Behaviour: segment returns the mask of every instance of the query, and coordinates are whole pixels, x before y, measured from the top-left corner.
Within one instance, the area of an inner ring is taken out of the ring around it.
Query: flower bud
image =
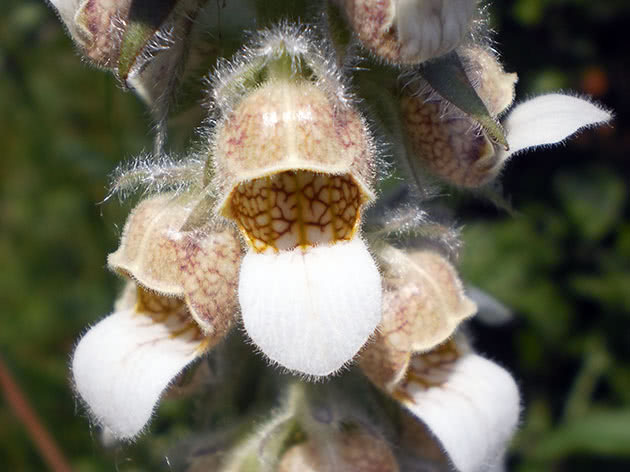
[[[411,158],[420,160],[427,170],[450,183],[462,187],[479,187],[495,177],[501,168],[502,162],[497,148],[474,120],[459,110],[450,106],[442,99],[425,93],[411,94],[405,92],[401,99],[401,109],[403,124],[410,150]],[[515,84],[517,80],[516,74],[505,73],[500,64],[492,55],[479,47],[463,48],[460,53],[466,66],[467,75],[493,119],[506,109],[513,101]]]
[[[356,354],[379,322],[381,305],[379,272],[365,245],[358,235],[363,207],[374,199],[372,188],[373,147],[364,120],[342,97],[346,94],[335,72],[326,71],[327,63],[317,58],[309,41],[290,30],[282,29],[264,37],[256,63],[268,64],[263,75],[269,78],[255,88],[243,88],[241,97],[230,100],[217,99],[223,117],[217,125],[210,153],[214,161],[215,186],[218,190],[218,212],[238,225],[250,249],[243,260],[239,283],[239,297],[244,325],[251,338],[271,360],[287,368],[312,375],[327,375],[339,369]],[[248,63],[227,73],[235,82],[241,70],[252,73]],[[293,66],[301,63],[315,74],[315,79],[308,78]]]
[[[391,449],[385,441],[361,429],[338,433],[331,433],[331,438],[323,444],[315,440],[311,439],[293,446],[288,449],[283,456],[278,466],[278,472],[322,472],[333,471],[356,472],[398,472],[399,468],[397,462]]]
[[[128,0],[118,1],[94,0],[51,0],[52,5],[56,8],[70,35],[81,49],[85,56],[99,66],[109,68],[115,67],[117,62],[124,24],[124,19],[128,16],[132,1]]]
[[[70,35],[82,52],[93,64],[113,71],[125,85],[135,90],[141,98],[150,105],[154,105],[164,95],[168,95],[177,77],[179,67],[186,56],[186,39],[190,32],[194,19],[207,0],[170,0],[161,2],[122,0],[51,0],[52,5],[56,8]]]
[[[476,8],[477,0],[336,0],[342,7],[352,28],[364,46],[377,56],[389,62],[400,64],[417,64],[449,52],[459,45],[471,28],[471,24]]]
[[[146,103],[164,114],[173,91],[183,73],[184,65],[187,64],[190,45],[189,37],[198,14],[208,0],[169,0],[165,5],[172,3],[170,11],[164,7],[163,20],[151,28],[137,29],[128,28],[121,44],[121,54],[118,61],[117,73],[120,79]],[[155,8],[150,1],[149,9]],[[137,21],[142,25],[142,16]],[[142,35],[138,34],[137,30],[141,30]]]
[[[407,254],[392,247],[386,247],[379,254],[384,272],[383,318],[378,331],[373,340],[366,348],[360,358],[360,366],[373,383],[389,392],[393,391],[406,374],[412,357],[416,353],[426,352],[450,337],[461,322],[476,313],[476,305],[464,294],[461,282],[453,266],[443,257],[437,253],[429,250],[421,250]]]

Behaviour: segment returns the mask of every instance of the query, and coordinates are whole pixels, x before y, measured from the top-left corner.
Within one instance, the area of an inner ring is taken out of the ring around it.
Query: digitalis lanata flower
[[[490,182],[499,174],[507,160],[513,155],[532,148],[561,142],[580,130],[608,122],[612,117],[609,112],[585,99],[556,93],[536,97],[515,106],[502,120],[508,147],[493,143],[486,133],[472,118],[445,101],[419,80],[420,84],[412,82],[404,91],[400,103],[403,125],[409,148],[410,159],[419,161],[425,169],[449,183],[462,187],[475,188]],[[491,52],[478,46],[459,48],[458,53],[465,65],[468,77],[493,120],[503,114],[512,105],[517,74],[504,72],[501,65]]]
[[[520,409],[518,389],[510,374],[494,363],[472,352],[461,335],[453,336],[458,323],[476,313],[476,306],[463,292],[461,283],[451,264],[437,253],[427,250],[408,253],[386,246],[379,254],[385,271],[384,279],[385,291],[382,322],[378,334],[361,355],[360,365],[367,377],[376,385],[408,409],[418,420],[422,421],[439,442],[444,453],[443,462],[453,464],[459,472],[480,472],[494,469],[500,462],[517,423]]]
[[[189,232],[184,225],[199,201],[185,196],[177,197],[171,194],[162,194],[144,201],[130,214],[119,249],[109,257],[109,267],[130,280],[113,313],[88,330],[76,347],[72,363],[72,369],[75,388],[96,422],[107,428],[118,438],[129,439],[137,435],[148,422],[161,394],[180,371],[219,342],[231,327],[236,307],[235,295],[241,251],[238,237],[231,228],[218,228],[209,223]]]
[[[257,86],[229,90],[217,83],[213,100],[220,106],[221,118],[214,134],[211,152],[215,165],[215,184],[219,197],[218,212],[238,224],[248,247],[242,264],[239,282],[239,298],[244,326],[250,337],[271,360],[289,369],[320,377],[337,371],[357,353],[380,321],[381,292],[379,271],[359,234],[362,210],[374,198],[371,187],[373,147],[363,119],[349,103],[339,79],[306,39],[297,33],[284,29],[266,36],[245,64],[219,73],[218,77],[229,76],[232,81],[251,72],[252,64],[258,64],[259,75],[265,77]]]

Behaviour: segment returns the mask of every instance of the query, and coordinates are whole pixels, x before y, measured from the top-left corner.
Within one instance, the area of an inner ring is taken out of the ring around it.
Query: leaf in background
[[[583,453],[630,457],[630,408],[593,412],[559,427],[548,433],[538,437],[537,445],[532,449],[532,456],[537,459],[544,460],[564,458],[569,454]]]
[[[613,310],[624,310],[626,314],[630,314],[630,293],[628,289],[630,286],[630,272],[618,270],[616,271],[602,271],[602,273],[591,275],[577,275],[570,279],[571,287],[578,293],[583,296],[590,298],[594,301],[610,307]]]
[[[352,40],[352,33],[347,24],[343,16],[343,13],[337,4],[332,1],[328,1],[326,8],[326,17],[331,39],[337,54],[339,64],[343,64],[346,57],[347,50]]]
[[[602,168],[595,168],[576,172],[559,174],[554,181],[555,191],[561,201],[570,220],[581,232],[583,236],[592,241],[597,241],[610,232],[617,224],[622,214],[627,195],[626,186],[621,178]]]
[[[542,218],[530,219],[521,218],[490,224],[472,224],[463,229],[462,240],[466,242],[463,247],[461,259],[461,272],[466,279],[494,296],[509,307],[521,312],[536,329],[541,337],[548,340],[559,340],[566,336],[574,310],[562,287],[551,279],[552,272],[562,260],[564,251],[552,235],[547,232],[542,234],[537,226]],[[532,213],[531,208],[523,211]]]

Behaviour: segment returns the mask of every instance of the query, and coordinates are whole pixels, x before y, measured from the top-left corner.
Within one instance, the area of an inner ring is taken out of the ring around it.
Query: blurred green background
[[[458,201],[458,221],[464,225],[461,270],[467,281],[489,292],[515,311],[511,322],[493,327],[476,321],[473,326],[477,349],[509,368],[519,381],[524,399],[523,425],[512,447],[509,465],[515,471],[630,471],[630,226],[628,197],[630,138],[630,63],[629,58],[630,3],[626,0],[518,0],[497,2],[491,6],[498,44],[507,70],[519,72],[519,97],[560,89],[590,94],[617,113],[614,126],[585,133],[563,147],[520,156],[508,165],[503,177],[504,188],[517,212],[513,217],[478,199],[468,198]],[[103,449],[73,397],[69,383],[68,364],[75,340],[85,328],[110,311],[119,282],[105,268],[105,255],[115,249],[129,204],[103,203],[108,177],[118,163],[151,148],[150,119],[139,101],[119,89],[111,76],[82,64],[55,15],[42,1],[4,0],[0,3],[0,259],[0,355],[76,471],[147,470],[144,460],[160,452],[143,440],[132,448]],[[25,430],[3,398],[0,404],[0,470],[20,471],[47,469]],[[171,407],[167,401],[154,428],[167,424]]]

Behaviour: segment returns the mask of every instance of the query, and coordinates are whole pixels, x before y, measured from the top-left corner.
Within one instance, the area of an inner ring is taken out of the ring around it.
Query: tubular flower
[[[492,470],[492,466],[499,462],[518,421],[519,411],[519,393],[514,381],[506,371],[493,363],[471,352],[462,340],[447,339],[461,320],[474,314],[476,307],[463,293],[461,283],[451,265],[439,255],[426,251],[410,254],[407,269],[396,278],[385,278],[388,289],[384,298],[383,317],[378,334],[361,355],[360,366],[370,380],[409,410],[417,419],[423,422],[439,442],[449,460],[459,471],[468,472]],[[399,264],[406,257],[400,251],[389,248],[384,251],[384,260]]]
[[[217,228],[209,224],[188,232],[184,226],[196,203],[189,198],[160,195],[144,201],[132,212],[125,227],[120,248],[108,258],[110,267],[131,280],[115,307],[114,312],[91,328],[78,343],[72,360],[72,369],[75,388],[96,422],[105,427],[120,439],[130,439],[137,435],[148,422],[161,394],[180,371],[219,342],[231,327],[236,306],[235,294],[241,250],[237,235],[232,230]]]
[[[352,28],[364,46],[378,57],[390,62],[400,64],[417,64],[450,52],[458,46],[470,30],[477,3],[477,0],[336,0],[343,9]]]
[[[403,125],[412,159],[419,160],[428,171],[454,185],[472,188],[479,187],[489,182],[499,174],[507,159],[513,155],[527,149],[561,142],[581,129],[608,122],[611,118],[611,114],[590,102],[573,96],[554,94],[540,96],[515,106],[502,121],[509,149],[494,144],[473,119],[434,94],[405,92],[400,102]],[[467,65],[467,76],[493,119],[503,113],[512,105],[517,75],[504,72],[499,62],[488,52],[479,47],[461,48],[459,53]]]
[[[507,446],[517,426],[520,412],[520,402],[518,388],[514,380],[508,372],[496,364],[470,351],[464,343],[458,343],[451,340],[427,353],[413,356],[406,375],[391,394],[417,418],[424,423],[441,445],[449,461],[461,472],[482,472],[495,469],[502,461]]]
[[[411,359],[414,354],[428,351],[449,338],[462,321],[474,315],[476,311],[476,305],[464,294],[462,286],[455,270],[449,262],[437,253],[429,250],[420,250],[407,254],[390,246],[380,250],[379,255],[384,274],[383,281],[383,318],[373,341],[366,348],[360,358],[360,365],[372,382],[387,390],[394,388],[407,372]]]
[[[212,150],[215,166],[215,183],[219,191],[218,212],[238,224],[249,249],[243,260],[239,282],[239,298],[244,326],[250,337],[271,360],[289,369],[316,376],[328,375],[338,370],[357,353],[380,321],[381,307],[380,275],[374,262],[358,233],[363,207],[375,198],[371,189],[373,149],[363,118],[351,107],[318,83],[305,79],[290,66],[282,72],[270,72],[271,78],[246,95],[231,109],[225,110],[216,132]],[[322,64],[311,64],[307,49],[303,55],[277,59],[281,65],[270,64],[269,70],[302,60],[318,75]],[[285,51],[306,50],[300,39],[289,35],[279,42]],[[319,79],[340,89],[335,77],[330,75]]]

